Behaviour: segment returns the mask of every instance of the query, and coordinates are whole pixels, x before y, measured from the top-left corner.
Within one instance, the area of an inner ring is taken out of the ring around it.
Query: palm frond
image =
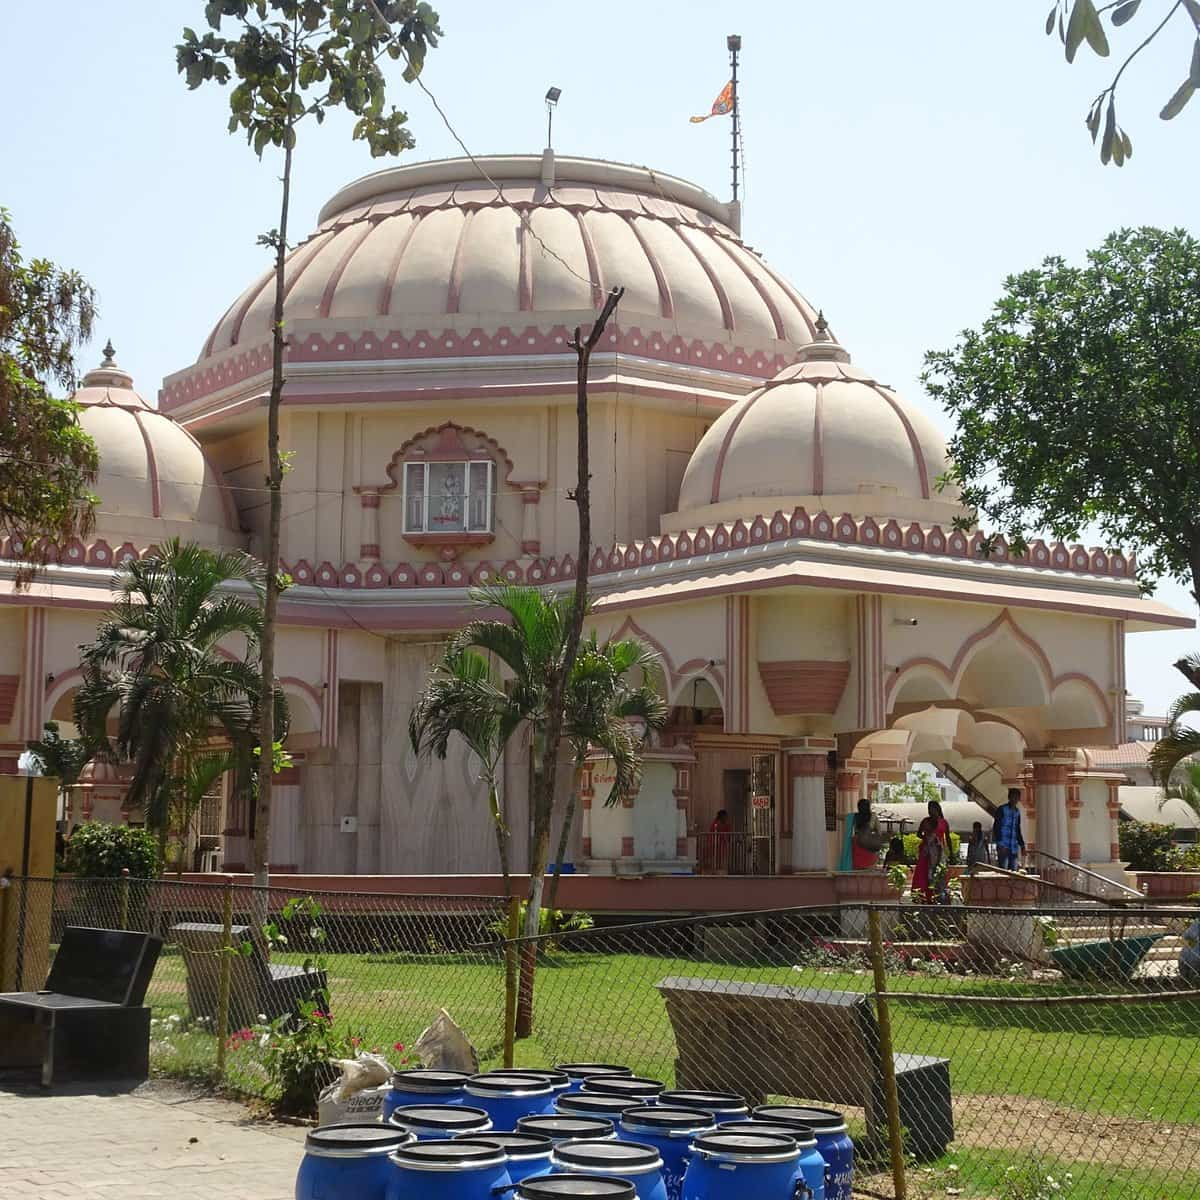
[[[1194,755],[1200,755],[1200,731],[1180,726],[1173,729],[1155,743],[1148,757],[1148,764],[1153,775],[1165,789],[1168,784],[1172,773],[1181,762]]]

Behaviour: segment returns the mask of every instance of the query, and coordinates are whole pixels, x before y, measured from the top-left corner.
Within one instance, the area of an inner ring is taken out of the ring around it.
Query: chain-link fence
[[[1006,908],[955,907],[846,906],[614,924],[517,942],[526,971],[533,964],[533,1035],[515,1046],[518,1066],[571,1061],[614,1061],[674,1088],[730,1091],[755,1104],[819,1105],[845,1111],[859,1153],[855,1191],[878,1196],[968,1196],[1012,1200],[1173,1200],[1200,1195],[1200,908],[1078,906]],[[166,940],[146,1001],[153,1007],[152,1066],[162,1073],[216,1075],[221,961],[231,961],[224,1081],[245,1091],[267,1094],[260,1046],[237,1031],[296,1001],[306,965],[324,970],[334,1029],[397,1060],[444,1006],[475,1045],[484,1069],[503,1062],[505,1019],[504,905],[494,898],[374,895],[354,893],[309,894],[169,882],[60,880],[7,888],[5,904],[25,904],[25,960],[41,972],[66,923],[147,929]],[[288,939],[265,948],[252,934],[264,918]],[[251,954],[222,955],[226,925],[231,942],[256,941]],[[0,962],[13,963],[11,910]]]

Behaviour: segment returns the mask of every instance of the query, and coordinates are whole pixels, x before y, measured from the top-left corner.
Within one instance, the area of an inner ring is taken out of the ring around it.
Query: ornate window
[[[492,533],[494,517],[494,463],[489,459],[467,459],[460,461],[407,461],[404,465],[403,494],[404,534],[475,533]]]

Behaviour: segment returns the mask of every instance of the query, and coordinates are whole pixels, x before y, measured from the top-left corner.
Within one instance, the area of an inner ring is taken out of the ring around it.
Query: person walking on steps
[[[1008,789],[1007,802],[999,811],[996,817],[993,829],[993,841],[996,847],[997,857],[997,865],[1003,869],[1014,871],[1019,870],[1021,855],[1026,851],[1022,832],[1020,807],[1021,789],[1013,787]]]

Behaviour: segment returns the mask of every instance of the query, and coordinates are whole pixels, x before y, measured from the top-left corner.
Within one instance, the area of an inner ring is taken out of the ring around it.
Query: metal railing
[[[758,836],[742,832],[708,832],[695,835],[696,849],[696,869],[699,874],[754,875],[769,875],[773,873],[773,838],[769,836]]]
[[[1108,903],[1119,902],[1144,903],[1145,897],[1137,890],[1080,865],[1040,850],[1027,852],[1027,857],[1037,869],[1039,877],[1050,887],[1069,892],[1081,898],[1091,898]]]

